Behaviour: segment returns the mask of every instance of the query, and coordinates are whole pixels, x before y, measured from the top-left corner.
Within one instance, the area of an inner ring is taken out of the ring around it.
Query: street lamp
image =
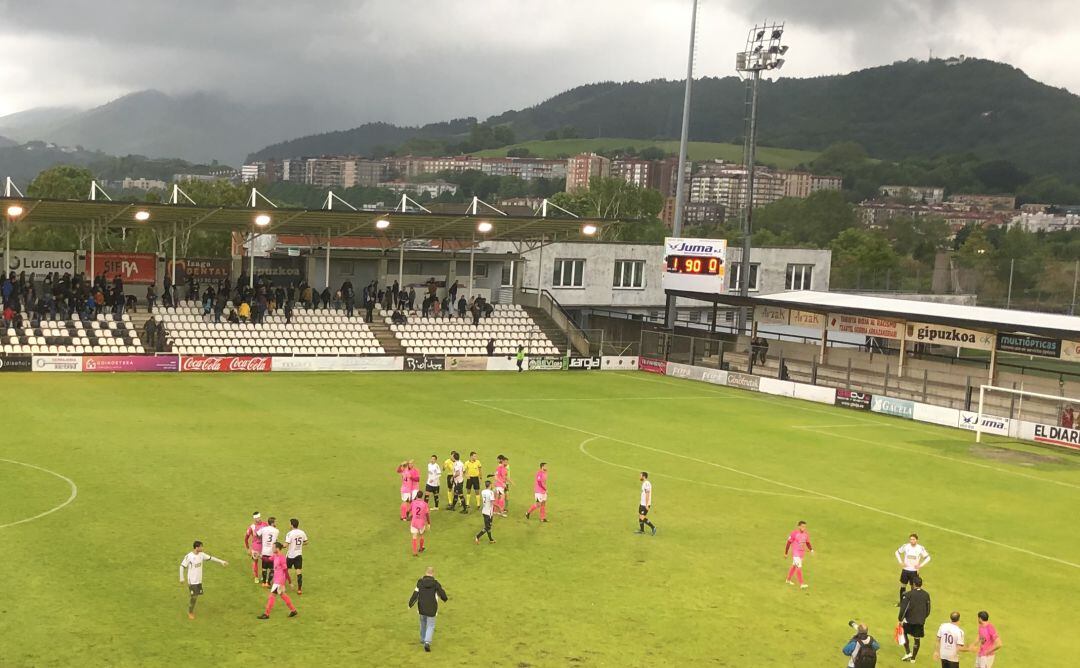
[[[260,214],[255,217],[254,221],[257,226],[261,227],[265,227],[270,224],[271,220],[270,216],[266,214]]]
[[[11,227],[15,220],[24,214],[25,209],[19,204],[10,204],[6,210],[6,223],[4,226],[5,237],[4,256],[4,278],[7,277],[10,271],[9,265],[10,251],[10,233]]]
[[[594,236],[598,231],[598,227],[593,224],[587,224],[582,227],[582,234],[588,236]]]
[[[382,230],[386,230],[390,225],[390,221],[385,219],[380,219],[375,222],[376,229]]]
[[[746,170],[746,198],[741,207],[743,239],[739,281],[739,295],[745,298],[749,295],[750,255],[752,231],[752,212],[754,204],[757,119],[757,107],[759,83],[763,72],[778,70],[784,65],[788,47],[781,44],[784,30],[784,23],[757,25],[749,31],[744,51],[736,53],[736,68],[740,75],[746,75],[749,113],[744,120],[744,166]],[[747,326],[748,308],[744,306],[739,310],[738,327],[741,333]]]
[[[151,216],[149,212],[144,210],[139,210],[134,215],[134,219],[139,222],[145,222],[150,219]]]
[[[254,285],[255,257],[255,245],[256,235],[253,229],[249,249],[249,287],[253,289]],[[267,214],[259,214],[255,216],[253,223],[256,227],[263,228],[267,226],[271,223],[271,217]]]
[[[486,233],[490,232],[493,228],[493,224],[487,221],[481,221],[477,226],[477,230],[481,233]]]

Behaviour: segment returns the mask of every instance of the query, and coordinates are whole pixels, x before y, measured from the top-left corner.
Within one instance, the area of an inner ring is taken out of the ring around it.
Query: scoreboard
[[[662,284],[663,289],[718,293],[726,292],[727,284],[727,240],[711,239],[665,238],[665,263]]]

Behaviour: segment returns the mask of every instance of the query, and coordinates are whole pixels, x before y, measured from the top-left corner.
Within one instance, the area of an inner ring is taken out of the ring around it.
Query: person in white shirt
[[[212,561],[227,567],[228,562],[217,558],[203,552],[203,542],[195,540],[191,551],[184,557],[180,565],[179,572],[180,583],[185,584],[185,568],[186,570],[186,581],[188,585],[190,595],[188,617],[193,620],[197,597],[202,595],[203,591],[202,583],[203,571],[202,566],[205,561]]]
[[[911,583],[918,574],[920,569],[930,562],[931,558],[927,550],[918,542],[920,537],[915,533],[910,533],[908,542],[900,546],[896,551],[895,556],[902,569],[900,576],[899,596],[902,599],[907,586]]]
[[[467,514],[468,508],[463,494],[464,474],[464,463],[460,460],[460,456],[456,451],[452,453],[453,464],[452,471],[453,497],[449,509],[454,510],[459,500],[462,504],[461,512]]]
[[[298,595],[302,595],[302,586],[303,578],[302,574],[303,558],[303,547],[308,541],[308,537],[305,531],[299,529],[299,520],[293,517],[290,521],[291,529],[285,536],[285,542],[287,546],[287,552],[286,557],[287,569],[294,569],[296,574],[296,591]]]
[[[939,644],[934,653],[934,659],[941,661],[942,668],[960,668],[959,653],[964,650],[965,642],[965,635],[963,629],[959,627],[960,613],[955,611],[950,614],[950,622],[942,623],[939,628],[937,634]]]
[[[278,541],[279,530],[276,526],[276,517],[270,517],[267,521],[267,525],[258,530],[257,536],[261,542],[261,585],[265,588],[269,588],[272,583],[273,574],[272,561],[274,543]]]
[[[494,510],[495,494],[491,487],[491,480],[485,480],[485,488],[480,492],[481,502],[481,511],[484,523],[484,528],[476,534],[474,541],[478,545],[481,537],[486,533],[490,545],[496,542],[493,537],[491,532]]]
[[[652,504],[652,485],[648,478],[648,473],[644,471],[640,472],[641,489],[641,493],[639,505],[639,530],[635,533],[644,535],[646,526],[650,527],[652,535],[656,536],[657,527],[649,521],[647,516]]]
[[[438,462],[438,456],[433,454],[427,466],[427,477],[425,491],[432,496],[434,502],[430,510],[437,511],[439,507],[439,498],[442,469]]]

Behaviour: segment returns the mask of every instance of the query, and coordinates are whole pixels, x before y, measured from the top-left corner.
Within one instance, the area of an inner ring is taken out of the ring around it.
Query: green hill
[[[655,141],[627,138],[594,138],[586,139],[537,140],[519,143],[508,147],[477,152],[475,155],[486,157],[503,157],[512,149],[526,149],[533,155],[544,158],[556,158],[586,152],[598,152],[633,147],[639,150],[649,147],[657,147],[670,154],[678,154],[679,142],[675,140],[659,140]],[[689,146],[689,158],[696,161],[718,159],[733,162],[742,162],[743,145],[709,142],[691,142]],[[784,169],[811,162],[819,152],[767,147],[758,147],[758,163],[771,165]]]

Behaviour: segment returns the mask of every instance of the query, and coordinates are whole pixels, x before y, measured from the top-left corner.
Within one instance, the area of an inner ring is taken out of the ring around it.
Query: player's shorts
[[[272,566],[272,555],[261,555],[261,562],[263,566],[268,568]]]
[[[792,556],[792,564],[797,568],[802,568],[803,564],[802,561],[802,557],[796,556]]]
[[[286,594],[286,584],[282,583],[273,583],[270,589],[270,594]]]
[[[494,489],[496,493],[501,495],[505,494],[506,489],[504,488],[506,487],[495,486]]]
[[[643,505],[639,505],[639,515],[645,516],[648,514],[649,510],[647,506]]]
[[[433,494],[438,494],[441,488],[437,485],[432,485],[428,484],[425,488],[426,492]]]
[[[537,502],[546,502],[548,494],[544,493],[537,493],[534,495],[536,503]]]
[[[923,638],[925,634],[924,631],[924,624],[904,623],[903,628],[906,635],[918,638]]]
[[[258,561],[261,557],[261,550],[255,549],[254,549],[250,551],[250,555],[253,561]]]
[[[408,502],[414,499],[414,493],[410,492],[401,492],[401,498],[402,502]]]
[[[977,656],[975,664],[976,668],[992,668],[996,657],[995,655],[986,655],[984,656]]]
[[[288,568],[302,569],[303,559],[303,554],[292,557],[287,557],[286,562]]]
[[[953,661],[946,659],[942,659],[941,664],[942,668],[960,668],[960,661]]]
[[[900,575],[900,584],[905,585],[910,584],[919,573],[916,571],[903,569]]]
[[[483,517],[484,523],[484,527],[486,531],[490,530],[492,526],[493,516],[481,513]]]
[[[203,594],[203,588],[201,583],[197,584],[189,584],[189,591],[191,596],[199,596]]]
[[[480,477],[469,477],[466,481],[466,486],[465,486],[467,490],[480,490]]]
[[[461,495],[463,491],[463,482],[457,482],[453,484],[453,490],[455,494]]]
[[[414,525],[410,525],[410,533],[413,535],[424,535],[426,528],[425,526],[418,527]]]

